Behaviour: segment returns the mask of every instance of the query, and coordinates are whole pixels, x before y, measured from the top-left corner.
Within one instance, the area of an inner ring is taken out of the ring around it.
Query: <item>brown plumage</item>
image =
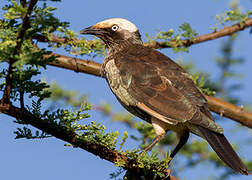
[[[239,173],[248,175],[249,171],[235,152],[223,134],[223,129],[215,123],[207,105],[207,101],[195,85],[189,75],[177,64],[163,54],[151,48],[143,46],[139,32],[135,25],[125,19],[116,18],[103,21],[81,31],[82,34],[90,34],[95,35],[101,38],[109,48],[108,54],[103,64],[102,71],[112,91],[116,96],[120,103],[131,113],[152,124],[158,137],[144,150],[150,149],[165,136],[167,130],[173,130],[179,135],[180,140],[171,155],[172,158],[186,142],[189,136],[189,131],[207,140],[210,145],[217,154],[230,168]]]

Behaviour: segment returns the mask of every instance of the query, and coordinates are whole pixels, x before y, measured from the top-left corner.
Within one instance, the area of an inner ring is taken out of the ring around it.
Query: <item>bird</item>
[[[162,53],[150,47],[144,46],[140,33],[135,24],[123,18],[112,18],[97,23],[80,31],[80,34],[93,35],[101,39],[105,44],[108,50],[101,69],[101,73],[108,83],[111,90],[123,107],[131,113],[149,123],[151,123],[157,136],[143,151],[148,151],[166,135],[167,131],[171,130],[176,132],[179,142],[169,156],[173,158],[188,140],[190,133],[195,134],[206,140],[222,161],[228,166],[236,172],[245,175],[251,174],[249,170],[236,153],[224,135],[224,130],[215,121],[209,109],[206,99],[202,93],[196,86],[188,73],[179,65]]]

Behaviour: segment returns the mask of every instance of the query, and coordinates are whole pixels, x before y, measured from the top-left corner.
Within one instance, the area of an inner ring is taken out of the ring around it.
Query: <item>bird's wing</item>
[[[120,57],[120,60],[116,63],[121,74],[122,79],[129,93],[133,98],[137,100],[137,106],[141,109],[152,115],[169,123],[175,124],[179,122],[184,122],[192,118],[195,112],[195,108],[194,108],[192,103],[182,94],[181,90],[177,89],[174,85],[169,79],[169,76],[163,73],[161,69],[151,63],[142,60],[143,56],[130,56],[126,55]],[[155,59],[152,60],[155,61]]]
[[[131,52],[121,53],[115,60],[116,65],[120,72],[124,84],[128,92],[137,102],[136,106],[149,114],[171,124],[175,124],[182,122],[190,121],[194,124],[198,124],[208,128],[210,122],[201,122],[204,121],[211,121],[215,124],[212,120],[210,112],[209,118],[202,119],[201,117],[200,108],[205,108],[206,102],[205,98],[195,86],[193,82],[181,67],[172,61],[166,56],[157,51],[148,49],[143,51],[137,49],[136,51]],[[205,112],[209,112],[207,108]]]

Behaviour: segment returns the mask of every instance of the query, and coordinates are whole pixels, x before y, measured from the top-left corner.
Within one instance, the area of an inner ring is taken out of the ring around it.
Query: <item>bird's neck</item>
[[[139,38],[131,37],[133,38],[130,38],[126,40],[120,41],[116,41],[110,44],[108,44],[108,54],[113,54],[123,50],[126,48],[128,48],[135,45],[140,45],[138,44],[142,45],[143,43],[141,39]]]

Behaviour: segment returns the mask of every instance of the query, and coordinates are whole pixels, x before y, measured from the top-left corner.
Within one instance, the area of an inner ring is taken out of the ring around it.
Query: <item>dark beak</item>
[[[84,29],[80,31],[80,34],[84,34],[97,35],[102,35],[106,34],[106,31],[102,29],[93,27],[94,26],[90,26],[90,27]]]

